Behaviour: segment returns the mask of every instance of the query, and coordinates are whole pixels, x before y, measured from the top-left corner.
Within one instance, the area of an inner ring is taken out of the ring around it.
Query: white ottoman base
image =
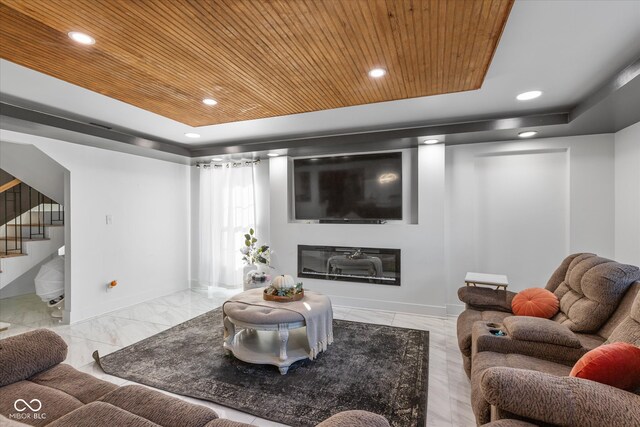
[[[309,358],[309,351],[305,325],[305,321],[273,324],[257,324],[247,323],[234,319],[227,315],[223,318],[227,337],[224,342],[224,349],[230,352],[238,359],[248,363],[276,365],[282,375],[286,374],[290,366],[297,361]]]

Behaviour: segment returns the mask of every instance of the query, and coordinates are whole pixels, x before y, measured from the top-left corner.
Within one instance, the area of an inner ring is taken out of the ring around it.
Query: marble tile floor
[[[94,349],[105,355],[218,307],[229,297],[239,291],[220,289],[211,291],[199,290],[185,290],[71,325],[64,325],[51,318],[45,305],[33,294],[0,300],[0,322],[11,323],[10,329],[0,332],[0,339],[42,327],[49,328],[60,334],[69,347],[67,363],[82,371],[119,385],[131,384],[132,382],[103,373],[91,358]],[[340,319],[426,330],[430,330],[430,348],[427,423],[428,427],[457,427],[476,426],[470,404],[470,384],[463,370],[461,357],[457,346],[455,317],[436,317],[335,306],[334,317]],[[213,403],[183,396],[174,395],[184,400],[210,407],[222,417],[263,427],[274,427],[283,425]]]

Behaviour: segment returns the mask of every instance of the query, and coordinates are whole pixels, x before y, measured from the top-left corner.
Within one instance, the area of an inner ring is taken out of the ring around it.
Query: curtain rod
[[[235,168],[236,167],[242,167],[251,166],[259,164],[261,160],[257,159],[258,160],[232,162],[223,163],[203,162],[197,162],[195,166],[197,168],[220,168],[227,167],[227,168],[231,167]]]

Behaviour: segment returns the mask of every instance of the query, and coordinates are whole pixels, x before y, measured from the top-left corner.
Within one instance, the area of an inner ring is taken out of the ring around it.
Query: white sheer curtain
[[[243,236],[251,227],[255,227],[255,209],[254,166],[226,164],[221,167],[200,167],[200,203],[199,222],[200,240],[199,263],[199,281],[201,285],[234,288],[242,286],[243,264],[239,250],[244,240]]]

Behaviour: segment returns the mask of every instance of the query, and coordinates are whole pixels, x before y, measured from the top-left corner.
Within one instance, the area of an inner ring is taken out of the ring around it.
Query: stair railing
[[[22,216],[20,213],[22,205],[22,199],[21,180],[15,179],[0,187],[0,194],[4,193],[4,205],[5,219],[9,219],[9,213],[12,212],[16,215],[4,224],[5,228],[4,251],[4,255],[15,254],[23,254],[23,239]],[[10,237],[9,229],[13,225],[13,235]]]
[[[55,202],[41,193],[29,186],[29,197],[30,205],[33,206],[35,200],[35,213],[38,221],[34,223],[33,218],[34,211],[30,209],[29,239],[38,238],[45,239],[45,227],[48,226],[60,224],[64,224],[64,210],[60,204]],[[57,210],[54,211],[54,205],[57,205]],[[47,205],[49,208],[47,211]],[[54,212],[56,215],[54,218]]]
[[[0,203],[0,208],[4,208],[5,227],[4,248],[0,247],[0,251],[4,256],[24,254],[24,242],[25,238],[38,240],[46,238],[46,226],[64,225],[64,210],[63,206],[29,186],[23,183],[19,179],[15,179],[0,186],[0,195],[4,195],[4,207]],[[27,222],[23,222],[23,216],[26,212],[28,216]],[[24,191],[24,196],[26,200],[22,200]],[[14,231],[9,232],[10,228]]]

